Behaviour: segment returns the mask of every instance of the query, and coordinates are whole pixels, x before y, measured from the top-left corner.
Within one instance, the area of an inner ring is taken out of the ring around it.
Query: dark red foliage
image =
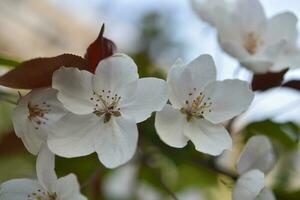
[[[252,81],[252,89],[255,91],[263,91],[276,87],[281,86],[285,73],[289,70],[287,69],[274,73],[269,72],[264,74],[254,74]]]
[[[289,81],[283,84],[282,86],[285,87],[291,88],[297,90],[299,90],[300,92],[300,80],[293,80]]]
[[[76,67],[80,69],[88,70],[88,64],[86,60],[82,57],[70,54],[63,54],[55,57],[45,58],[37,58],[30,60],[26,61],[22,63],[12,70],[0,77],[0,84],[7,87],[13,88],[26,89],[30,89],[49,86],[51,85],[53,72],[58,69],[62,66],[69,67]]]
[[[90,71],[94,72],[100,60],[101,60],[112,55],[116,49],[116,47],[114,43],[110,40],[104,37],[103,38],[104,29],[104,25],[103,25],[99,34],[97,38],[94,42],[90,44],[85,55],[85,59],[88,60]]]

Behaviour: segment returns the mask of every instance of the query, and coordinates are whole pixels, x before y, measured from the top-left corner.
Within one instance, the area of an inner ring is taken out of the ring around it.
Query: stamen
[[[33,105],[32,104],[30,101],[27,106],[28,108],[29,113],[28,114],[28,119],[34,123],[35,125],[35,129],[38,130],[40,125],[44,124],[45,125],[48,118],[45,116],[52,110],[48,108],[52,107],[51,106],[45,102],[41,102],[43,103],[40,105],[37,104]]]
[[[95,106],[94,111],[93,113],[100,117],[104,116],[104,123],[106,123],[110,120],[112,116],[117,117],[121,116],[120,109],[119,107],[118,109],[118,104],[121,98],[118,94],[111,94],[111,90],[105,91],[106,90],[102,90],[102,92],[108,94],[108,93],[112,95],[105,95],[104,99],[102,96],[103,95],[98,95],[95,91],[94,93],[97,97],[97,102],[101,102],[103,106],[99,106],[99,104],[95,102]]]
[[[191,105],[188,100],[185,101],[186,107],[181,109],[180,111],[187,116],[187,121],[189,121],[193,119],[194,118],[199,119],[203,119],[204,117],[205,112],[211,112],[212,103],[210,97],[206,97],[203,93],[204,92],[200,92],[200,95],[196,97],[192,100]],[[196,89],[197,88],[193,88],[194,92]],[[191,96],[191,93],[189,93],[189,96]]]

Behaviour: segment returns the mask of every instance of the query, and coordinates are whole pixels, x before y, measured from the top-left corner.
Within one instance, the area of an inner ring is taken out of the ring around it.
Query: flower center
[[[122,97],[117,94],[113,94],[112,95],[111,90],[102,90],[100,94],[94,92],[92,97],[90,99],[95,105],[94,111],[93,113],[100,117],[100,116],[104,116],[104,123],[106,123],[110,120],[112,116],[117,117],[121,116],[120,109],[119,107],[118,109],[118,104]]]
[[[252,55],[256,53],[258,48],[263,44],[263,42],[259,36],[253,32],[251,32],[247,34],[246,35],[244,39],[244,47],[248,52],[248,53]]]
[[[48,118],[44,116],[49,113],[51,110],[50,108],[51,106],[45,102],[44,101],[41,105],[37,104],[35,104],[33,105],[30,101],[27,106],[29,111],[28,115],[28,119],[34,123],[35,129],[39,129],[40,125],[44,124],[45,125],[48,119]]]
[[[27,195],[27,200],[57,200],[57,194],[55,193],[52,194],[41,190],[42,189],[39,189],[35,192],[31,193]]]
[[[200,91],[199,95],[196,95],[196,97],[193,92],[190,92],[189,95],[190,97],[195,96],[191,101],[187,100],[185,101],[186,107],[180,109],[182,110],[180,110],[184,115],[185,113],[187,121],[191,121],[194,118],[199,119],[203,119],[204,117],[205,112],[211,112],[211,108],[212,104],[211,99],[201,92]],[[196,91],[196,88],[193,88],[194,92]]]

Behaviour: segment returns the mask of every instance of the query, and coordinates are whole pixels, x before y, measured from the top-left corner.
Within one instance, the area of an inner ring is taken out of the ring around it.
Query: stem
[[[160,183],[162,187],[174,200],[178,200],[178,199],[174,193],[161,179],[162,178],[158,178],[158,180]]]

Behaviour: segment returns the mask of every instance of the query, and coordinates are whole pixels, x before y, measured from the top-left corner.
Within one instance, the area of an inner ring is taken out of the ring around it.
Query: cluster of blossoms
[[[87,198],[80,194],[79,188],[80,188],[76,177],[73,173],[63,177],[58,178],[54,170],[55,166],[55,158],[54,153],[50,152],[46,144],[41,146],[37,159],[36,166],[37,180],[25,179],[16,179],[8,181],[2,184],[0,188],[0,199],[3,200],[72,200],[86,200]]]
[[[230,2],[225,0],[206,0],[201,2],[201,3],[196,0],[192,0],[194,4],[194,8],[201,18],[216,28],[220,45],[226,53],[237,59],[241,64],[243,66],[256,73],[277,72],[287,68],[294,68],[300,66],[300,51],[298,46],[297,48],[297,18],[292,12],[284,12],[276,15],[268,19],[265,14],[263,7],[258,0],[238,0]]]
[[[128,162],[134,157],[138,143],[138,134],[137,124],[146,120],[156,111],[155,128],[160,139],[167,145],[177,148],[184,148],[190,140],[197,151],[216,157],[232,147],[232,139],[226,128],[221,124],[246,111],[255,96],[248,82],[235,79],[216,81],[216,68],[212,57],[208,55],[201,55],[186,65],[179,59],[169,70],[166,81],[154,77],[139,78],[138,67],[130,57],[124,54],[113,54],[99,62],[94,73],[74,67],[61,67],[52,74],[52,87],[34,89],[20,99],[13,113],[12,119],[16,135],[22,140],[27,150],[37,156],[37,180],[21,179],[7,181],[0,186],[0,200],[82,200],[87,198],[80,194],[77,179],[73,174],[58,179],[54,171],[55,155],[68,158],[84,156],[96,152],[101,163],[108,168],[116,168]],[[217,0],[210,0],[200,5],[194,4],[201,17],[217,28],[220,46],[229,54],[237,59],[241,64],[257,73],[277,71],[298,65],[300,56],[296,43],[297,35],[296,26],[297,18],[291,13],[283,13],[267,19],[261,6],[257,0],[238,0],[233,4]],[[270,141],[265,136],[255,136],[249,140],[237,164],[237,170],[240,175],[233,190],[233,200],[272,200],[276,198],[265,185],[265,176],[274,166],[275,158]]]
[[[237,163],[237,170],[240,175],[238,179],[235,187],[232,194],[232,199],[235,200],[245,199],[246,200],[275,200],[273,192],[265,186],[265,176],[274,166],[276,161],[275,156],[272,145],[267,137],[258,135],[260,136],[254,136],[249,139]]]
[[[44,88],[33,90],[28,94],[21,98],[13,113],[13,122],[16,134],[21,138],[28,151],[40,157],[45,156],[43,148],[48,147],[54,154],[64,157],[77,157],[87,155],[96,152],[101,163],[108,168],[115,168],[129,161],[134,155],[137,148],[138,132],[136,124],[145,120],[150,117],[152,112],[157,111],[155,126],[160,137],[165,143],[171,146],[180,148],[185,146],[188,140],[192,141],[198,151],[212,155],[219,155],[226,149],[231,148],[232,142],[230,135],[220,123],[229,119],[239,114],[249,107],[254,95],[246,81],[234,80],[216,81],[216,69],[212,58],[208,55],[201,55],[186,66],[179,61],[172,67],[166,81],[155,78],[138,78],[137,67],[131,58],[123,54],[114,54],[100,62],[94,74],[84,70],[62,67],[53,74],[52,88]],[[56,195],[56,192],[47,192],[45,199],[63,199]],[[3,196],[11,192],[5,188],[7,182],[2,189]],[[46,173],[41,167],[46,165],[41,165],[36,171]],[[167,104],[168,97],[172,105]],[[230,93],[234,89],[234,94]]]

